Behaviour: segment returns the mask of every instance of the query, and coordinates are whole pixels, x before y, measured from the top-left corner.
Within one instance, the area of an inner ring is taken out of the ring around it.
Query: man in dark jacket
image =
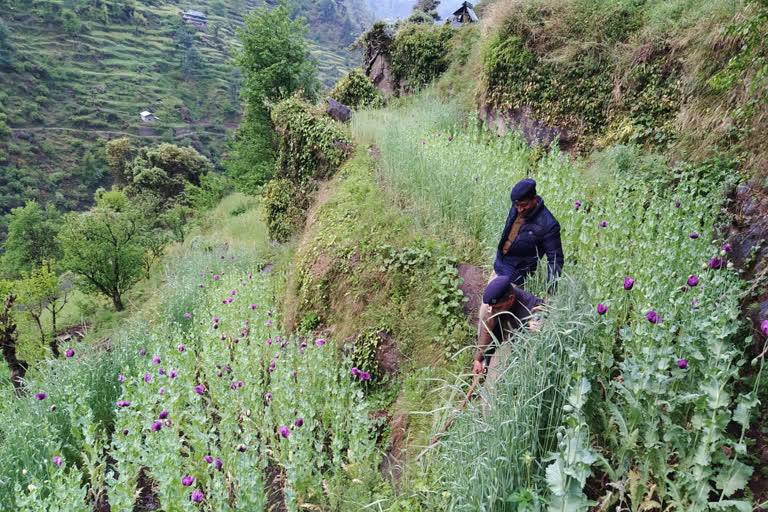
[[[547,261],[547,282],[551,283],[560,273],[564,262],[560,233],[560,225],[545,206],[542,198],[536,194],[536,182],[532,179],[523,179],[513,187],[510,196],[512,203],[498,247],[494,267],[495,274],[511,276],[513,284],[522,285],[526,277],[536,271],[539,258],[546,255]]]
[[[538,330],[540,322],[536,315],[543,305],[543,301],[532,294],[514,285],[510,276],[498,276],[487,285],[483,295],[483,302],[478,329],[477,347],[474,359],[473,373],[482,373],[490,361],[490,356],[509,333],[526,325],[531,329]]]

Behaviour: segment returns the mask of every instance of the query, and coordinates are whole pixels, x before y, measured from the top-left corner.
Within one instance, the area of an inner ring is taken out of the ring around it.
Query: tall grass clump
[[[559,306],[576,318],[591,317],[589,335],[571,358],[582,365],[582,380],[562,381],[553,339],[536,341],[549,344],[556,361],[550,364],[549,351],[535,358],[556,396],[578,396],[566,404],[573,410],[564,420],[561,444],[582,446],[583,458],[549,457],[536,446],[553,447],[551,426],[532,428],[528,422],[532,409],[520,405],[511,407],[523,420],[513,420],[518,436],[540,443],[529,448],[538,468],[547,467],[548,494],[543,498],[582,511],[588,501],[573,489],[582,487],[590,470],[607,474],[611,481],[641,486],[647,492],[639,497],[602,490],[601,505],[649,506],[650,500],[685,510],[744,506],[745,501],[734,498],[753,472],[743,439],[756,401],[753,391],[738,391],[737,378],[749,338],[738,313],[744,287],[729,261],[729,247],[716,237],[723,194],[737,179],[733,160],[718,155],[697,166],[682,164],[669,168],[660,158],[629,146],[613,146],[589,161],[573,160],[554,149],[539,159],[514,134],[498,137],[468,124],[454,123],[447,139],[440,129],[450,107],[427,95],[386,112],[386,124],[374,112],[362,113],[353,128],[371,138],[382,151],[381,179],[400,195],[422,206],[422,219],[458,225],[481,239],[490,265],[510,205],[507,193],[517,180],[528,175],[536,179],[538,192],[561,225],[566,275],[578,276],[581,291],[576,302],[566,286],[551,298],[548,322],[564,323],[569,314],[555,315]],[[480,464],[467,465],[473,472],[472,491],[455,495],[455,503],[482,503],[496,511],[490,497],[499,496],[496,474],[506,474],[512,488],[520,485],[522,473],[511,475],[507,458],[497,454]],[[531,364],[522,356],[511,361],[505,378],[516,389],[524,389],[516,377]],[[492,447],[494,432],[477,415],[471,418],[472,434]],[[457,444],[454,460],[470,440],[454,435],[444,445]],[[534,292],[542,290],[540,275],[525,285]],[[459,479],[466,484],[470,477],[453,475],[443,482]],[[534,483],[528,490],[535,494],[542,488]],[[737,429],[725,429],[732,420]]]

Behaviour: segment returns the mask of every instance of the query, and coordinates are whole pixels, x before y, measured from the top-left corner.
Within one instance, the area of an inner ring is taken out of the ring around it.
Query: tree
[[[413,6],[413,12],[411,16],[419,12],[426,13],[434,21],[440,21],[440,16],[437,10],[440,4],[440,0],[420,0]]]
[[[9,370],[9,376],[16,392],[19,396],[23,394],[23,379],[27,370],[27,365],[26,361],[17,359],[16,348],[16,343],[18,339],[17,326],[14,316],[16,295],[13,291],[13,283],[6,281],[0,281],[0,347]]]
[[[63,250],[62,266],[83,278],[82,288],[89,293],[100,293],[112,300],[115,310],[120,311],[124,309],[122,298],[124,293],[143,277],[144,256],[148,248],[147,234],[148,230],[146,222],[136,208],[132,206],[126,197],[118,201],[120,192],[113,191],[107,199],[102,195],[97,197],[97,205],[89,211],[80,214],[72,213],[66,216],[64,226],[58,238]]]
[[[4,70],[8,70],[12,68],[14,51],[10,41],[9,31],[6,24],[0,19],[0,69]]]
[[[301,17],[291,21],[291,11],[285,0],[279,0],[277,6],[270,10],[267,6],[255,10],[246,18],[244,27],[237,32],[242,44],[242,50],[234,56],[244,78],[241,96],[246,102],[246,111],[231,149],[230,160],[225,164],[238,189],[252,194],[271,177],[275,158],[271,119],[265,102],[275,102],[289,97],[301,89],[307,98],[315,100],[319,84],[314,63],[308,58],[308,45],[303,36],[308,30],[305,20]]]
[[[20,275],[22,271],[29,271],[42,265],[43,261],[59,258],[60,248],[57,242],[56,236],[59,230],[61,215],[52,205],[43,210],[36,201],[28,201],[24,207],[15,208],[11,210],[8,228],[8,235],[3,245],[5,252],[2,260],[3,266],[7,273],[13,277]]]
[[[58,276],[51,270],[52,262],[46,261],[39,267],[31,271],[22,273],[22,279],[17,287],[18,293],[18,301],[24,305],[24,312],[33,319],[39,330],[42,344],[46,345],[46,331],[42,321],[42,315],[47,310],[52,314],[52,335],[48,344],[54,357],[59,358],[59,351],[56,336],[56,316],[67,302],[67,291],[61,288]]]
[[[135,150],[129,137],[124,137],[109,141],[106,145],[105,149],[107,161],[114,178],[116,184],[121,186],[127,184],[127,179],[125,175],[125,169],[127,165],[132,158]]]

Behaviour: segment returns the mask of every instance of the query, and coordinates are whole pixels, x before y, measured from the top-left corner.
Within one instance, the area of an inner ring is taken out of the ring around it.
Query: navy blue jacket
[[[522,225],[516,238],[509,248],[506,255],[502,255],[502,249],[518,211],[514,206],[510,209],[500,241],[498,245],[494,269],[497,275],[509,275],[515,284],[522,285],[525,277],[536,271],[539,257],[546,255],[547,259],[547,279],[548,283],[559,275],[563,265],[564,259],[560,234],[560,225],[544,204],[543,199],[537,195],[539,203]]]

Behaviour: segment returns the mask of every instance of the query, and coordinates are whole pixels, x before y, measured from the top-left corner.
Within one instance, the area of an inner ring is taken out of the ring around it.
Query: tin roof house
[[[478,18],[476,14],[473,9],[473,6],[470,2],[464,1],[459,9],[453,13],[452,26],[456,27],[464,25],[470,23],[474,23],[478,21]]]

